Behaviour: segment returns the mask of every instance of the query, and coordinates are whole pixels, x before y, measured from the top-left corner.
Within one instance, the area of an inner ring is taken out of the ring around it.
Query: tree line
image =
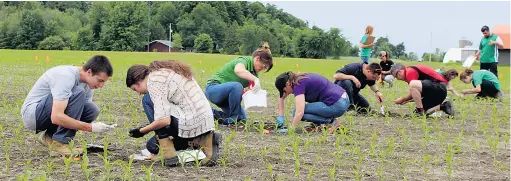
[[[10,2],[0,2],[0,49],[7,49],[76,50],[91,51],[148,51],[146,45],[153,40],[169,40],[169,25],[171,25],[173,48],[192,49],[197,52],[248,55],[265,41],[269,43],[274,56],[296,57],[303,58],[333,58],[337,59],[343,56],[358,56],[359,52],[358,41],[353,43],[345,39],[340,28],[330,28],[327,32],[315,26],[309,27],[309,23],[295,17],[271,4],[264,5],[259,2],[233,1],[201,2],[197,1],[153,2],[94,2],[74,1]],[[404,42],[394,45],[390,43],[388,37],[379,37],[373,49],[373,57],[377,57],[380,51],[387,51],[391,57],[406,60],[418,60],[417,56],[413,52],[406,54]]]

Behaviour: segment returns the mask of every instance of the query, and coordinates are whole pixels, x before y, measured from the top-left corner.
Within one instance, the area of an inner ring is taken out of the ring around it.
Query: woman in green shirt
[[[242,96],[244,88],[247,88],[251,81],[254,85],[250,88],[255,92],[260,91],[260,82],[258,78],[258,72],[266,70],[266,72],[270,71],[273,65],[272,61],[273,61],[271,52],[267,43],[264,43],[262,47],[254,51],[251,57],[238,57],[227,63],[207,81],[205,93],[208,100],[222,109],[222,111],[220,111],[213,109],[214,119],[218,119],[220,124],[228,125],[240,120],[246,120],[247,117],[241,105]]]
[[[467,84],[472,83],[475,88],[471,89],[463,90],[462,93],[465,94],[477,94],[476,98],[485,98],[489,97],[494,98],[499,98],[502,96],[501,93],[500,83],[497,77],[492,72],[485,70],[478,70],[474,71],[467,69],[460,74],[460,80]]]
[[[367,39],[370,37],[368,36],[372,36],[373,31],[373,27],[369,25],[369,26],[366,27],[365,33],[361,40],[359,44],[360,49],[361,47],[360,56],[362,61],[367,64],[369,63],[369,58],[371,54],[371,48],[373,47],[373,43],[366,45]]]

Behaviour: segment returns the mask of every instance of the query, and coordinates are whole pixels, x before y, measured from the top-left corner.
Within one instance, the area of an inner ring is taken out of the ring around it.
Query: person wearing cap
[[[399,80],[406,81],[409,85],[409,92],[407,96],[399,98],[394,101],[397,104],[401,105],[411,100],[415,101],[416,108],[414,113],[421,116],[424,115],[428,115],[440,110],[451,116],[454,116],[454,110],[450,101],[444,101],[447,96],[447,88],[446,86],[448,82],[443,76],[430,67],[425,65],[405,66],[399,63],[391,67],[391,74]]]
[[[245,121],[247,117],[245,112],[241,105],[243,90],[248,87],[249,82],[253,82],[253,86],[249,88],[256,93],[261,89],[260,82],[258,76],[258,72],[265,70],[269,72],[273,66],[273,60],[271,52],[267,43],[264,43],[263,46],[254,51],[251,57],[238,57],[227,63],[207,81],[205,92],[207,99],[223,110],[219,111],[213,108],[213,112],[214,118],[224,125],[231,125],[240,120]]]
[[[278,103],[278,107],[279,115],[277,119],[278,126],[281,127],[284,123],[284,100],[291,94],[293,94],[295,98],[295,108],[293,111],[293,118],[291,124],[294,127],[301,121],[311,122],[318,125],[323,124],[328,124],[332,125],[331,131],[336,129],[341,123],[336,119],[344,114],[347,110],[349,106],[349,98],[345,90],[329,81],[328,79],[318,74],[312,73],[295,73],[290,71],[280,74],[276,79],[275,86],[279,92]]]
[[[467,69],[461,73],[460,78],[461,81],[467,84],[471,83],[475,87],[472,89],[467,89],[462,91],[463,94],[477,94],[475,98],[487,98],[487,97],[500,99],[502,96],[500,84],[499,80],[495,75],[490,72],[486,70],[478,70],[474,71]]]
[[[347,92],[350,102],[350,110],[356,109],[357,113],[367,113],[371,111],[370,105],[368,101],[360,94],[360,90],[362,90],[367,84],[375,94],[379,102],[383,102],[383,94],[379,91],[377,85],[376,87],[375,81],[380,75],[382,71],[380,64],[376,63],[367,64],[363,63],[352,63],[345,65],[342,69],[337,70],[334,76],[334,83],[343,88]]]
[[[503,42],[499,36],[495,34],[490,32],[490,30],[488,26],[482,26],[481,31],[484,35],[481,40],[479,45],[479,49],[475,55],[477,57],[479,57],[480,65],[480,69],[483,70],[488,70],[498,76],[498,72],[497,68],[498,62],[498,48],[503,48],[504,46]]]
[[[389,85],[391,88],[393,85],[393,81],[394,77],[390,74],[390,70],[394,63],[393,61],[389,59],[387,52],[383,51],[381,51],[379,56],[381,60],[380,63],[380,65],[382,69],[382,80],[390,84]],[[383,82],[382,83],[383,85]]]

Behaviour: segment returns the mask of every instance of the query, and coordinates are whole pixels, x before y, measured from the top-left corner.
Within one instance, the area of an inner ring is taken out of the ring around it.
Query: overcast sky
[[[487,25],[491,28],[497,24],[510,24],[510,2],[442,2],[438,1],[424,2],[359,2],[325,1],[321,2],[301,1],[262,1],[263,4],[269,3],[305,21],[309,21],[310,26],[315,25],[327,31],[332,27],[340,28],[345,37],[352,43],[360,41],[367,25],[373,25],[375,37],[388,36],[391,43],[396,44],[404,41],[407,53],[411,51],[418,53],[419,57],[425,52],[433,52],[436,47],[444,51],[458,46],[458,41],[463,37],[473,42],[473,46],[477,45],[482,36],[480,29],[483,25]]]

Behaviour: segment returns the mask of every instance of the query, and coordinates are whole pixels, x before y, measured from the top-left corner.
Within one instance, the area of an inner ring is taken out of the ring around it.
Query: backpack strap
[[[412,68],[418,72],[419,76],[419,80],[429,80],[433,82],[438,83],[443,82],[439,80],[438,80],[435,78],[427,74],[426,74],[418,69],[416,66],[410,66],[408,67]]]

